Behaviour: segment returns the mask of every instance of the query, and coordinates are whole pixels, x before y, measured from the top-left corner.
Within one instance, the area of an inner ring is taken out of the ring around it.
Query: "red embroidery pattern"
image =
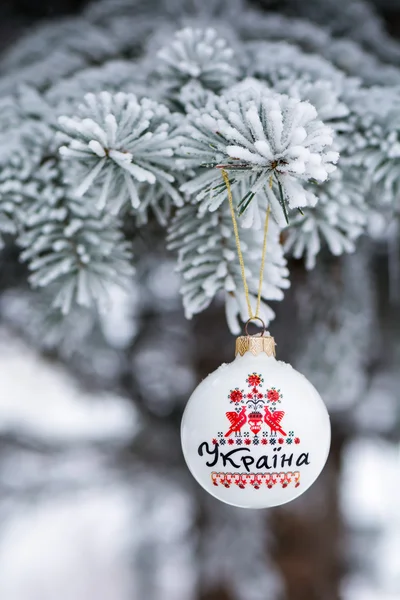
[[[268,407],[263,408],[265,411],[264,420],[266,424],[270,427],[271,431],[278,432],[285,436],[287,435],[280,426],[280,422],[281,422],[286,412],[282,411],[271,412]]]
[[[243,397],[243,392],[238,389],[234,389],[236,390],[232,390],[229,397],[230,397],[231,402],[238,403],[242,401]]]
[[[254,373],[250,375],[249,375],[247,379],[248,385],[251,387],[258,387],[261,383],[263,380],[259,374]]]
[[[267,393],[267,398],[269,402],[275,403],[280,401],[281,394],[280,396],[279,392],[274,388],[271,388]]]
[[[212,440],[215,452],[227,445],[226,451],[230,453],[241,447],[259,446],[267,446],[275,451],[273,468],[278,468],[277,459],[284,444],[286,453],[291,444],[300,444],[300,438],[296,436],[294,431],[288,429],[285,425],[285,410],[277,410],[277,404],[281,403],[283,397],[279,389],[272,387],[264,389],[264,380],[260,374],[254,372],[247,376],[246,383],[248,387],[247,391],[238,387],[231,389],[227,397],[233,409],[225,413],[229,424],[224,431],[220,431]],[[291,485],[297,488],[300,484],[300,471],[276,472],[249,472],[245,473],[233,472],[222,472],[212,471],[211,478],[213,485],[226,487],[237,486],[241,489],[270,489],[277,485],[285,488]],[[285,465],[290,467],[292,458],[288,459],[288,453],[285,457]],[[266,463],[263,468],[271,468],[268,464],[267,456],[265,456]]]
[[[217,441],[219,445],[229,444],[244,445],[271,444],[300,444],[300,438],[294,436],[294,431],[287,432],[282,424],[286,411],[276,410],[276,404],[281,402],[282,396],[280,390],[273,387],[263,390],[264,380],[260,374],[254,372],[248,375],[246,382],[249,389],[247,393],[237,387],[228,394],[229,402],[235,406],[235,410],[226,412],[226,416],[229,422],[229,427],[225,433],[219,432]],[[248,430],[242,438],[242,430],[245,424],[254,437],[250,439]],[[260,431],[263,437],[259,438]],[[216,443],[215,438],[212,443]]]
[[[226,437],[230,436],[234,431],[235,433],[239,432],[247,420],[246,411],[246,407],[243,406],[239,413],[235,412],[227,412],[226,415],[229,420],[231,425],[225,436]]]
[[[212,483],[216,486],[221,485],[229,489],[233,485],[237,485],[240,489],[244,489],[248,486],[252,486],[255,489],[259,489],[263,486],[266,486],[270,489],[276,485],[280,485],[285,489],[289,484],[293,483],[296,488],[300,486],[300,472],[297,471],[291,472],[255,473],[234,473],[212,472],[211,475]]]
[[[262,427],[262,423],[263,417],[261,413],[256,411],[252,411],[248,416],[248,421],[251,432],[256,435],[261,431]]]

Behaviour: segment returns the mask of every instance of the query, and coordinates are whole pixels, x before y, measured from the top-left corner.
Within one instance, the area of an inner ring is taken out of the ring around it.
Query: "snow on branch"
[[[272,211],[262,298],[265,321],[273,316],[267,301],[281,299],[289,282],[284,252],[305,259],[306,266],[311,269],[323,247],[335,255],[354,250],[357,238],[369,227],[372,215],[381,210],[387,218],[397,218],[400,186],[400,120],[398,48],[378,26],[381,35],[372,43],[366,32],[376,24],[374,14],[367,11],[368,23],[358,26],[352,40],[347,22],[333,0],[330,5],[338,30],[346,33],[347,37],[334,36],[317,22],[323,16],[325,2],[302,3],[301,19],[291,16],[288,2],[274,13],[261,11],[242,0],[187,1],[163,0],[157,3],[160,19],[154,19],[154,2],[102,0],[79,17],[44,26],[22,38],[0,61],[0,232],[6,245],[10,239],[22,247],[22,257],[31,269],[31,284],[56,293],[55,304],[65,312],[75,304],[98,306],[104,302],[110,282],[126,283],[133,274],[130,236],[155,220],[163,227],[169,227],[169,246],[177,251],[185,310],[189,317],[206,308],[214,298],[224,296],[231,330],[238,331],[238,318],[245,318],[245,305],[221,167],[228,172],[238,218],[251,295],[254,301],[259,264],[261,227],[268,205]]]
[[[76,117],[60,117],[59,122],[67,142],[60,149],[61,155],[72,163],[71,181],[80,181],[74,192],[77,197],[83,197],[93,186],[98,196],[95,204],[100,210],[107,206],[112,214],[117,214],[128,201],[134,209],[140,208],[139,184],[154,185],[157,181],[163,186],[166,193],[171,194],[171,185],[174,181],[173,171],[174,137],[171,131],[177,122],[166,107],[146,98],[139,101],[134,94],[119,93],[112,95],[106,91],[99,94],[86,94],[84,103],[80,106]]]
[[[183,280],[181,291],[187,319],[207,308],[218,294],[224,294],[228,324],[232,332],[236,334],[240,332],[239,318],[243,321],[248,320],[247,308],[235,242],[232,232],[232,225],[229,207],[226,202],[213,212],[200,213],[197,205],[189,204],[179,209],[170,226],[168,240],[170,249],[178,252],[178,271],[182,274]],[[271,218],[269,226],[268,243],[262,291],[261,316],[268,324],[274,317],[274,312],[265,301],[269,300],[280,300],[284,297],[282,290],[289,287],[288,271],[279,238],[280,229]],[[241,227],[240,234],[242,250],[246,267],[247,280],[252,304],[255,306],[255,299],[257,295],[263,234],[261,230],[253,231]]]
[[[217,92],[231,85],[238,79],[239,71],[233,49],[228,46],[225,40],[220,37],[214,28],[200,29],[186,28],[176,33],[171,43],[158,51],[158,65],[157,72],[169,90],[179,90],[186,84],[193,81],[199,82],[203,87]]]
[[[355,241],[365,230],[371,211],[365,200],[366,191],[362,189],[356,177],[345,177],[337,170],[329,181],[319,186],[316,192],[320,201],[314,209],[305,209],[302,215],[295,216],[286,232],[285,251],[292,254],[296,259],[305,256],[305,264],[308,269],[315,268],[316,258],[322,247],[326,245],[334,256],[355,251]]]
[[[325,181],[334,168],[339,155],[331,149],[333,141],[333,130],[318,120],[316,109],[309,103],[271,92],[268,87],[243,89],[236,94],[228,94],[214,99],[203,109],[191,111],[183,131],[183,142],[180,148],[181,158],[178,162],[181,167],[195,168],[202,164],[204,168],[190,181],[184,184],[181,189],[207,205],[210,210],[215,210],[225,199],[225,187],[221,182],[217,167],[226,169],[230,174],[232,187],[242,180],[248,184],[248,188],[239,205],[239,214],[243,213],[258,193],[266,194],[280,223],[283,216],[276,213],[279,206],[287,222],[289,209],[316,205],[317,197],[303,186],[309,180]]]
[[[103,308],[107,299],[107,288],[112,282],[125,287],[133,275],[132,260],[128,242],[124,241],[117,221],[110,216],[100,214],[90,203],[83,205],[73,198],[63,197],[52,206],[44,205],[41,210],[36,209],[26,215],[24,231],[19,237],[18,242],[24,249],[21,255],[22,260],[27,262],[30,272],[30,284],[37,289],[52,285],[57,287],[57,292],[52,305],[66,315],[74,304],[88,307],[97,306]]]

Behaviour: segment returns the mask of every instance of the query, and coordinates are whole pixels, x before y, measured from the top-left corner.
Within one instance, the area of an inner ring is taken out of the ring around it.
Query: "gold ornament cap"
[[[236,339],[236,345],[235,356],[239,355],[242,356],[246,353],[249,352],[255,356],[261,353],[264,353],[268,356],[275,356],[275,341],[272,336],[256,335],[253,336],[248,335],[244,336],[241,336]]]

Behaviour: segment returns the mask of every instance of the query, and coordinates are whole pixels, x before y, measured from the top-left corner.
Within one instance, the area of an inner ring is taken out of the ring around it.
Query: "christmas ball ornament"
[[[280,505],[295,499],[308,489],[317,478],[326,463],[330,445],[330,421],[325,405],[315,388],[307,379],[288,364],[275,359],[275,340],[269,336],[248,336],[236,338],[236,359],[229,364],[224,364],[206,378],[194,391],[184,412],[181,430],[183,454],[191,473],[202,487],[221,501],[243,508],[264,508]]]

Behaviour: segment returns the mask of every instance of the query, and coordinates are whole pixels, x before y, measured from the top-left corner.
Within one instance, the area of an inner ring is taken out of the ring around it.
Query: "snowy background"
[[[220,505],[172,466],[154,470],[136,462],[131,445],[141,433],[141,423],[133,404],[115,393],[90,391],[90,385],[83,388],[67,370],[48,356],[44,358],[6,326],[0,330],[0,443],[0,597],[4,600],[132,600],[146,598],[158,600],[187,600],[199,598],[199,586],[216,582],[239,589],[244,576],[249,577],[240,593],[249,598],[292,598],[282,594],[282,578],[273,558],[276,538],[289,533],[272,533],[269,523],[275,519],[276,508],[261,516]],[[291,542],[296,545],[296,536],[308,538],[311,565],[319,565],[314,553],[328,547],[332,569],[340,569],[338,590],[343,600],[398,600],[400,585],[400,515],[398,506],[400,457],[398,442],[387,435],[398,399],[398,376],[382,364],[382,371],[373,378],[367,394],[361,398],[358,414],[364,434],[353,435],[348,431],[334,488],[324,478],[301,500],[283,510],[280,519],[288,518]],[[140,357],[145,372],[157,369],[156,379],[168,381],[164,354],[154,355]],[[325,529],[316,543],[303,528],[318,527],[311,516],[315,510],[322,512],[321,523]],[[338,494],[339,524],[331,525],[330,502],[324,494]],[[189,395],[194,380],[182,365],[180,395]],[[199,525],[199,504],[205,504],[215,522]],[[156,393],[158,414],[169,416],[168,399]],[[316,588],[320,598],[332,598],[329,583]],[[178,444],[178,439],[162,432],[167,443]],[[297,556],[297,569],[307,568]],[[226,598],[221,590],[210,598]],[[196,530],[205,527],[203,541]],[[247,573],[241,575],[236,560]],[[248,550],[251,568],[244,557]],[[152,440],[157,445],[156,430]]]
[[[41,300],[20,284],[19,273],[9,268],[16,257],[3,253],[0,283],[0,600],[374,600],[398,600],[400,596],[400,396],[399,250],[395,231],[389,242],[362,240],[356,254],[339,259],[324,257],[313,272],[308,273],[294,260],[291,289],[278,307],[272,331],[279,343],[279,357],[290,362],[312,380],[323,396],[332,415],[333,443],[328,465],[316,485],[292,505],[257,514],[225,506],[205,494],[187,473],[179,448],[179,421],[185,403],[196,383],[221,363],[232,359],[234,341],[226,329],[223,307],[218,304],[189,323],[183,317],[177,277],[171,257],[156,245],[147,258],[145,239],[135,284],[126,296],[115,290],[109,312],[98,321],[84,313],[75,315],[65,339],[54,330],[50,341],[41,338]],[[41,19],[53,19],[80,10],[84,2],[10,2],[0,6],[1,45],[7,46]],[[393,34],[400,33],[400,5],[393,1],[379,6]]]

